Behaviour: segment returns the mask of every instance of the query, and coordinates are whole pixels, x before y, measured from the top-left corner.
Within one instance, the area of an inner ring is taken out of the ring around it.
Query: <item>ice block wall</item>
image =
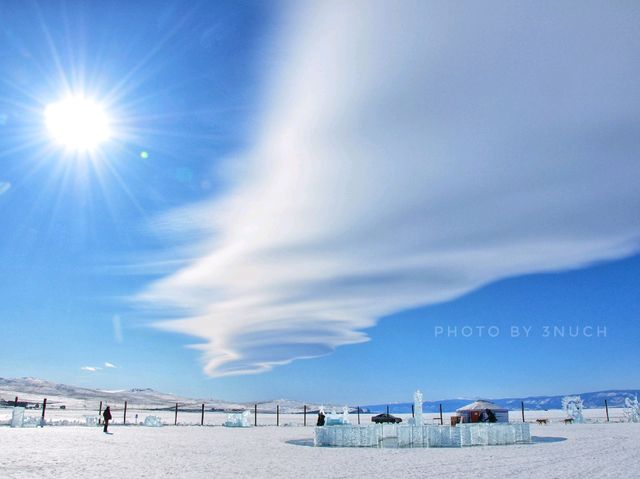
[[[529,424],[525,423],[499,423],[487,424],[475,423],[455,426],[379,424],[362,426],[324,426],[315,428],[314,441],[315,446],[354,447],[408,448],[417,447],[460,447],[480,445],[504,445],[526,443],[531,443]]]

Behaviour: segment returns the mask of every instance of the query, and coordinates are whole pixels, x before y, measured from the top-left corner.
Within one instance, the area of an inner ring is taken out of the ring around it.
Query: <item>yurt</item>
[[[485,400],[478,400],[456,410],[457,415],[461,417],[462,422],[469,423],[481,422],[483,411],[489,410],[496,416],[496,422],[503,423],[509,423],[508,409],[502,407]]]

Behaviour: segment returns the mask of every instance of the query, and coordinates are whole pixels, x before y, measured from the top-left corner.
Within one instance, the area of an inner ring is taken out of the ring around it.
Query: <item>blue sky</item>
[[[73,384],[107,388],[149,387],[185,395],[246,400],[288,397],[304,400],[372,403],[407,399],[418,386],[430,398],[558,393],[637,386],[639,235],[638,90],[638,6],[588,4],[578,12],[569,6],[493,4],[489,7],[410,1],[394,4],[251,2],[141,2],[125,7],[118,2],[4,2],[0,7],[0,201],[1,233],[0,323],[7,341],[0,353],[0,376],[35,376]],[[94,154],[69,154],[53,143],[44,126],[43,109],[67,94],[81,92],[105,104],[117,133]],[[544,337],[544,326],[566,328],[565,337]],[[511,336],[511,328],[531,327],[529,338]],[[579,327],[579,337],[569,337],[568,326]],[[491,326],[496,338],[478,334]],[[438,332],[456,328],[458,337]]]

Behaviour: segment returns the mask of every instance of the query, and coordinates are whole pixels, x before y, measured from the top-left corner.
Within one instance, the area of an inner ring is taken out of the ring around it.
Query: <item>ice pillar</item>
[[[421,426],[423,425],[423,412],[422,410],[423,396],[419,389],[414,394],[414,406],[415,424]]]

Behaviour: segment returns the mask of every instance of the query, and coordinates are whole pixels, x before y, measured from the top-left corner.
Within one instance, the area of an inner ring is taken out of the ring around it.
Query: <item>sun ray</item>
[[[121,80],[110,89],[105,98],[107,102],[116,102],[121,98],[136,88],[146,80],[147,75],[140,75],[139,72],[144,67],[160,52],[167,43],[178,34],[185,24],[193,15],[197,9],[194,7],[189,11],[178,21],[172,27],[139,62],[124,75]],[[137,78],[134,83],[133,78]]]
[[[50,227],[42,229],[52,233],[60,211],[65,208],[70,195],[84,202],[101,201],[103,209],[114,223],[119,223],[122,199],[139,215],[148,216],[136,182],[154,166],[150,159],[177,159],[180,155],[170,147],[176,138],[197,141],[218,141],[222,137],[214,129],[204,134],[199,131],[179,132],[175,127],[176,123],[199,114],[205,115],[214,109],[167,113],[156,107],[164,97],[173,96],[191,83],[194,79],[166,84],[155,84],[154,77],[169,66],[171,59],[162,55],[192,20],[197,6],[182,13],[156,37],[147,50],[122,70],[106,61],[113,57],[113,43],[106,35],[103,41],[93,42],[91,52],[78,47],[84,45],[83,25],[74,30],[69,26],[77,23],[75,17],[62,7],[58,13],[63,20],[61,28],[54,28],[41,4],[34,4],[35,29],[41,38],[41,50],[31,52],[29,65],[41,81],[34,87],[21,82],[19,77],[5,76],[0,81],[6,87],[0,102],[13,111],[11,125],[4,125],[4,132],[11,132],[4,140],[0,158],[13,158],[4,172],[20,178],[15,187],[33,185],[35,180],[41,181],[33,214],[38,215],[36,208],[49,210]],[[91,213],[83,203],[77,222],[85,221]]]
[[[69,84],[68,79],[62,64],[58,50],[55,45],[41,11],[37,3],[36,2],[35,7],[37,14],[38,23],[42,33],[45,37],[47,47],[54,63],[57,74],[57,80],[64,88],[66,92],[72,91],[71,85]]]

